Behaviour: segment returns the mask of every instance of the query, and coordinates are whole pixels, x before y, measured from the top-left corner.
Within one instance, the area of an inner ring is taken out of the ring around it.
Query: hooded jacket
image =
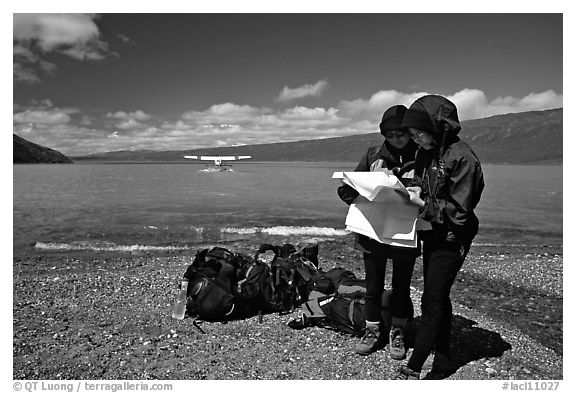
[[[438,240],[454,241],[464,245],[469,245],[478,232],[479,223],[474,211],[480,199],[484,186],[483,174],[479,160],[470,147],[457,136],[461,129],[456,108],[453,103],[441,96],[429,95],[420,98],[412,104],[406,113],[402,124],[404,127],[417,129],[432,134],[437,144],[435,148],[428,150],[421,148],[416,152],[415,175],[411,185],[422,187],[421,198],[426,202],[419,212],[419,217],[430,222]]]

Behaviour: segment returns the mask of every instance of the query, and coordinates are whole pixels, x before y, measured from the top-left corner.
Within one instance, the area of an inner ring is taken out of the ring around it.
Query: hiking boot
[[[431,370],[421,379],[426,380],[442,380],[448,378],[449,376],[453,374],[453,372],[447,372],[441,371]]]
[[[427,373],[423,379],[432,380],[441,380],[446,378],[454,374],[457,369],[454,365],[450,356],[446,354],[440,352],[436,352],[433,361],[431,370]]]
[[[420,373],[409,368],[409,367],[405,366],[401,366],[398,371],[398,373],[395,377],[394,379],[397,380],[419,380],[420,378]]]
[[[364,329],[364,333],[360,340],[355,348],[355,353],[362,355],[368,355],[374,352],[383,347],[382,342],[380,339],[379,325],[373,326],[368,326]]]
[[[396,360],[400,360],[405,359],[406,355],[406,351],[402,329],[398,328],[392,328],[389,334],[389,344],[390,358]]]

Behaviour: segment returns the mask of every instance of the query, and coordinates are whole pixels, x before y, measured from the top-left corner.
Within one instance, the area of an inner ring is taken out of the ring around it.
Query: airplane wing
[[[247,159],[251,158],[251,156],[184,156],[184,158],[191,159],[201,160],[212,161],[229,161]]]
[[[235,156],[201,156],[200,159],[203,160],[212,160],[227,161],[236,160]]]

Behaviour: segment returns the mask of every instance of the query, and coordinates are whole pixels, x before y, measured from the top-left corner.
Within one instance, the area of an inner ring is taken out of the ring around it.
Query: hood
[[[433,135],[438,141],[455,136],[460,132],[461,128],[458,117],[456,106],[450,101],[443,96],[435,95],[426,95],[416,100],[407,110],[403,118],[402,127],[408,128],[412,128],[427,132]]]

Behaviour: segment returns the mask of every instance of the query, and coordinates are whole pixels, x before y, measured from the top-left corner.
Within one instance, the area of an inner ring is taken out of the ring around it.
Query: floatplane
[[[193,155],[195,156],[184,156],[184,158],[197,160],[202,161],[213,161],[213,164],[207,164],[205,169],[201,170],[207,172],[218,172],[233,171],[232,165],[223,163],[229,161],[233,161],[246,159],[250,159],[252,156],[199,156]]]

